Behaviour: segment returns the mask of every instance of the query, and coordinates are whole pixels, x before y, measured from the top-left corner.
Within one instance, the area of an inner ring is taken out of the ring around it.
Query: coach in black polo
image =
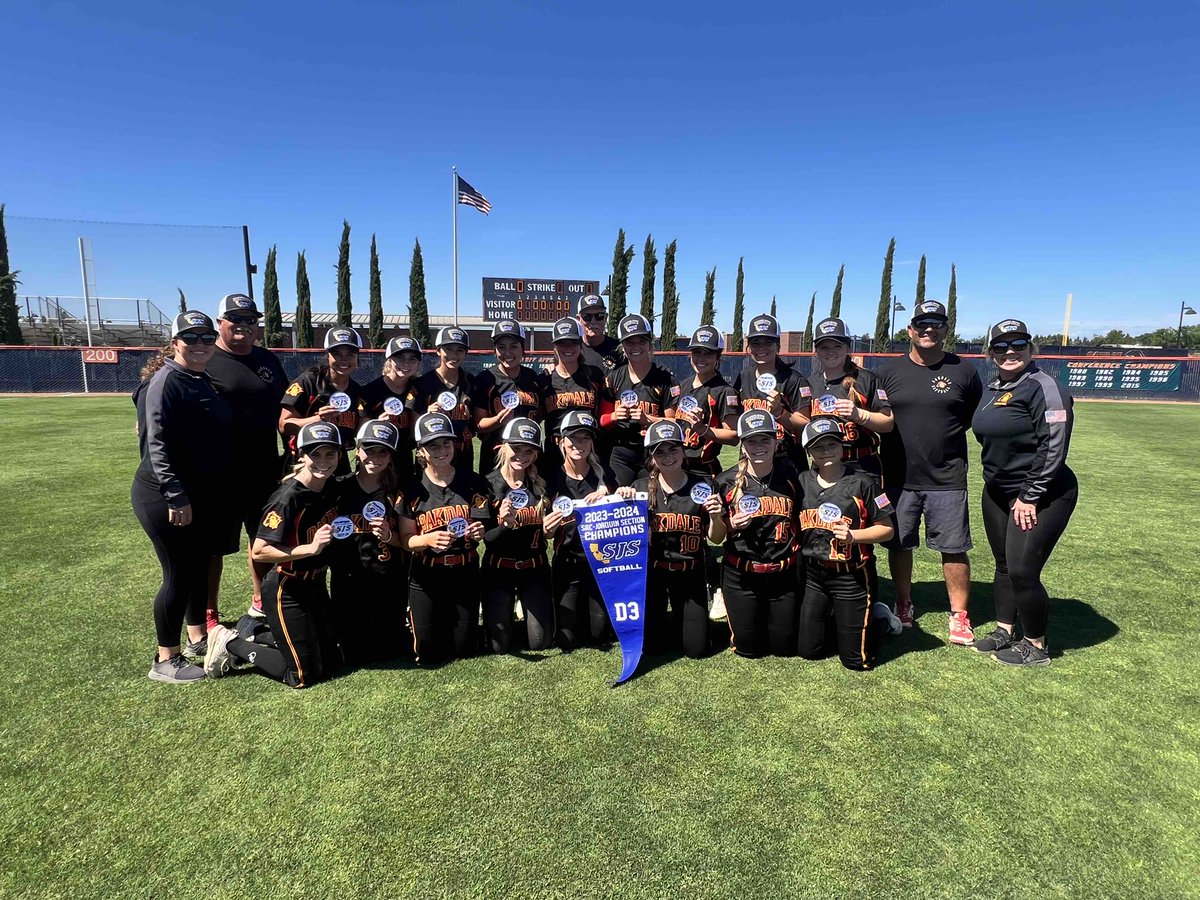
[[[589,294],[580,299],[576,313],[583,329],[582,361],[599,369],[605,375],[626,361],[619,340],[607,334],[606,329],[608,311],[601,295]]]
[[[982,382],[973,364],[943,350],[948,321],[945,307],[935,300],[918,304],[907,330],[911,349],[902,357],[889,359],[876,369],[894,413],[895,430],[884,438],[885,483],[893,494],[896,513],[896,535],[888,544],[890,572],[897,597],[897,614],[906,628],[914,624],[911,598],[913,549],[920,545],[919,527],[923,515],[926,525],[926,545],[941,553],[951,612],[948,624],[952,643],[971,644],[973,636],[967,612],[970,587],[969,551],[972,547],[967,500],[967,431],[982,394]],[[904,484],[898,498],[889,486]]]

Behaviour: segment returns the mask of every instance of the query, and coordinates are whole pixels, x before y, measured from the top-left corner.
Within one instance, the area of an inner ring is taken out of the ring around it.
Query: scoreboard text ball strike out
[[[549,323],[573,314],[579,300],[586,295],[599,293],[599,281],[579,280],[495,277],[484,277],[483,282],[483,317],[485,321],[512,319],[525,323],[545,322]]]

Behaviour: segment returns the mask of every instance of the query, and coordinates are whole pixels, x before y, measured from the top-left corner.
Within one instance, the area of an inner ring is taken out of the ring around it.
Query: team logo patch
[[[767,320],[756,320],[753,324],[753,330],[757,332],[769,332],[771,323]]]
[[[818,419],[811,424],[812,430],[820,434],[825,434],[835,430],[837,427],[835,423],[828,419]]]
[[[186,323],[191,326],[199,326],[207,324],[207,317],[200,313],[189,313],[184,318]]]
[[[933,378],[931,385],[933,391],[940,394],[945,394],[949,392],[952,384],[951,380],[947,376],[939,375]]]
[[[353,342],[350,332],[343,330],[335,330],[332,334],[334,341],[341,342]]]
[[[345,412],[349,410],[353,402],[347,393],[341,392],[336,392],[329,397],[329,404],[340,412]]]
[[[694,485],[690,493],[690,497],[694,503],[701,505],[705,503],[713,494],[713,489],[706,483],[702,482]]]
[[[511,322],[501,322],[498,327],[500,331],[507,332],[511,332],[515,330],[515,325]]]
[[[1067,413],[1065,409],[1055,409],[1045,411],[1045,421],[1050,424],[1064,424],[1067,420]]]
[[[468,339],[466,333],[459,329],[450,329],[448,332],[448,337],[451,341],[464,344],[464,345],[468,344]]]
[[[435,433],[443,431],[445,428],[445,422],[440,418],[428,419],[424,424],[424,428],[427,433]]]
[[[630,333],[635,331],[640,327],[640,322],[634,320],[626,323],[625,328],[626,333]]]
[[[696,334],[699,342],[713,342],[715,338],[714,333],[710,331],[701,331]]]
[[[333,537],[337,539],[345,539],[351,536],[355,531],[353,520],[345,516],[339,516],[331,522]]]
[[[997,328],[1001,331],[1006,333],[1010,332],[1019,331],[1022,329],[1022,323],[1016,320],[1006,320],[998,324]]]
[[[447,524],[447,531],[457,538],[461,538],[465,536],[469,527],[469,523],[465,518],[459,517],[454,517]]]
[[[764,427],[767,422],[766,415],[756,414],[747,417],[746,422],[749,427],[753,429]]]
[[[517,392],[512,390],[503,392],[500,398],[502,406],[507,409],[513,409],[520,405],[520,398]]]
[[[656,433],[659,439],[665,440],[675,437],[675,429],[670,424],[662,423],[656,427]]]
[[[837,331],[837,324],[833,322],[826,322],[828,323],[823,323],[820,330],[822,334],[830,334]]]
[[[574,330],[570,323],[561,323],[556,330],[559,335],[565,335],[573,333]]]
[[[580,413],[577,419],[580,425],[585,425],[589,427],[595,427],[596,421],[594,417],[589,413]]]
[[[840,507],[833,503],[823,503],[818,508],[818,516],[822,522],[831,523],[838,521],[842,518],[842,511]]]
[[[574,501],[568,497],[559,497],[553,502],[552,507],[554,511],[558,512],[561,516],[566,517],[572,515],[574,508]]]
[[[699,401],[694,397],[690,395],[686,395],[681,398],[678,405],[678,410],[686,414],[692,414],[698,412],[700,409]]]
[[[325,424],[315,424],[310,431],[311,436],[320,440],[326,440],[334,437],[335,433],[333,427]]]
[[[1012,391],[1007,391],[998,396],[993,405],[997,407],[1007,406],[1011,400],[1013,395]]]
[[[449,391],[442,391],[437,398],[437,405],[442,409],[446,411],[454,410],[458,405],[458,399],[456,395]]]
[[[298,382],[294,382],[286,389],[285,393],[289,396],[293,397],[298,396],[303,392],[303,388]]]
[[[244,309],[252,308],[253,304],[249,299],[238,299],[234,301],[238,307]]]
[[[530,499],[529,493],[523,489],[514,489],[508,493],[508,499],[510,503],[510,507],[515,510],[522,510],[528,506]]]
[[[272,530],[276,529],[282,524],[283,520],[281,516],[275,511],[271,510],[265,517],[263,521],[263,527]]]
[[[362,512],[365,519],[370,520],[382,519],[387,514],[387,508],[383,503],[377,500],[372,500],[365,504]]]
[[[387,440],[392,438],[395,430],[384,424],[376,424],[371,427],[371,435],[376,438]]]
[[[521,426],[517,429],[520,436],[526,440],[536,441],[539,435],[538,431],[535,427],[524,425],[526,426]]]
[[[738,510],[744,514],[753,515],[759,512],[761,508],[761,501],[759,497],[747,494],[742,496],[738,502]]]
[[[404,411],[404,404],[398,397],[388,397],[383,404],[383,408],[386,413],[393,415],[401,415]]]
[[[620,400],[623,406],[630,407],[638,405],[638,396],[636,392],[632,390],[624,390],[620,395]]]

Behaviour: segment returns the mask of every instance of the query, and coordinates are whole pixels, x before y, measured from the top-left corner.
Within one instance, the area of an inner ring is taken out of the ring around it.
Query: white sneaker
[[[872,604],[872,618],[888,619],[889,627],[889,633],[893,635],[899,635],[903,629],[903,625],[901,620],[884,602],[876,602]]]
[[[723,594],[721,588],[716,588],[713,593],[713,600],[709,615],[710,620],[718,621],[727,619],[727,613]]]
[[[204,660],[204,673],[212,679],[226,675],[233,668],[233,659],[227,647],[230,640],[237,637],[237,631],[219,624],[216,629],[208,633],[208,648]]]
[[[525,614],[522,603],[519,599],[515,604],[515,618],[517,622],[523,622],[525,618]]]

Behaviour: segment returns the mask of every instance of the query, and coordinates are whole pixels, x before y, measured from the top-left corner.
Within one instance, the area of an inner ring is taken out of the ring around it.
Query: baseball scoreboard
[[[1179,391],[1181,379],[1181,363],[1123,360],[1067,361],[1060,371],[1060,377],[1071,389],[1114,391],[1126,390],[1157,391]]]
[[[599,294],[599,281],[581,280],[497,277],[484,277],[483,282],[483,317],[485,321],[497,321],[503,319],[513,319],[523,323],[551,323],[560,318],[572,315],[579,300],[589,294]]]

